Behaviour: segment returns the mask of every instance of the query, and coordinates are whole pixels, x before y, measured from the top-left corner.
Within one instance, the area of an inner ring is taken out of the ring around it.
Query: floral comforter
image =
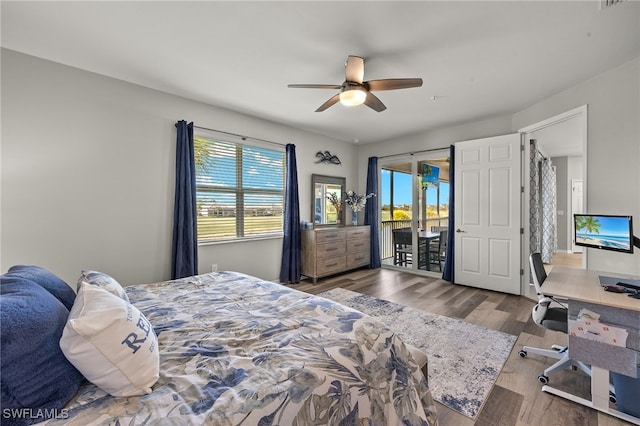
[[[437,425],[436,411],[426,380],[405,346],[391,331],[375,319],[338,303],[253,277],[233,272],[218,272],[178,280],[126,287],[129,298],[147,317],[158,335],[160,354],[160,377],[151,394],[139,397],[113,398],[88,382],[64,410],[69,418],[50,421],[46,424],[84,425],[95,424],[258,425]]]

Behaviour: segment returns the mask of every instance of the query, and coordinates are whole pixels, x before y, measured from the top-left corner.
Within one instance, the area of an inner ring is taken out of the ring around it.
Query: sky
[[[284,185],[284,155],[282,151],[242,145],[242,166],[241,175],[244,189],[270,189],[275,191],[282,190]],[[205,141],[211,151],[209,159],[205,157],[206,167],[200,168],[208,171],[208,175],[201,172],[197,174],[197,184],[210,185],[221,188],[232,188],[238,185],[238,173],[236,169],[238,161],[235,143],[220,141],[198,136],[194,136],[194,142]],[[245,196],[245,204],[282,204],[282,195],[258,194],[254,192],[253,195]],[[211,193],[218,203],[235,204],[235,194],[228,192]]]
[[[396,172],[394,175],[394,205],[412,204],[412,175],[405,173],[400,173]],[[383,206],[390,204],[390,178],[391,174],[389,171],[383,170],[381,178],[382,197],[381,201]],[[437,192],[435,188],[427,190],[427,205],[435,205],[437,202]],[[448,185],[441,185],[440,198],[441,196],[441,204],[448,204],[449,192]]]

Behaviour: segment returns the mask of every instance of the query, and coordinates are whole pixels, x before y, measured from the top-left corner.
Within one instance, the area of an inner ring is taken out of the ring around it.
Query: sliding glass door
[[[380,160],[381,210],[380,244],[382,264],[386,267],[440,274],[446,260],[440,250],[443,244],[439,241],[440,231],[447,231],[449,194],[449,167],[448,150],[436,152]]]

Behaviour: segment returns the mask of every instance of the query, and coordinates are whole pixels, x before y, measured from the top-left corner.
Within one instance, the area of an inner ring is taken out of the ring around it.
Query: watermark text
[[[69,416],[67,409],[45,409],[23,408],[4,408],[2,411],[2,418],[7,419],[18,419],[43,420],[56,418],[57,419],[67,419]]]

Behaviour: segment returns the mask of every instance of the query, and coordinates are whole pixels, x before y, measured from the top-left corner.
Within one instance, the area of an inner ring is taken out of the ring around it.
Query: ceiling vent
[[[600,3],[600,9],[602,10],[619,4],[623,2],[625,0],[601,0]]]

